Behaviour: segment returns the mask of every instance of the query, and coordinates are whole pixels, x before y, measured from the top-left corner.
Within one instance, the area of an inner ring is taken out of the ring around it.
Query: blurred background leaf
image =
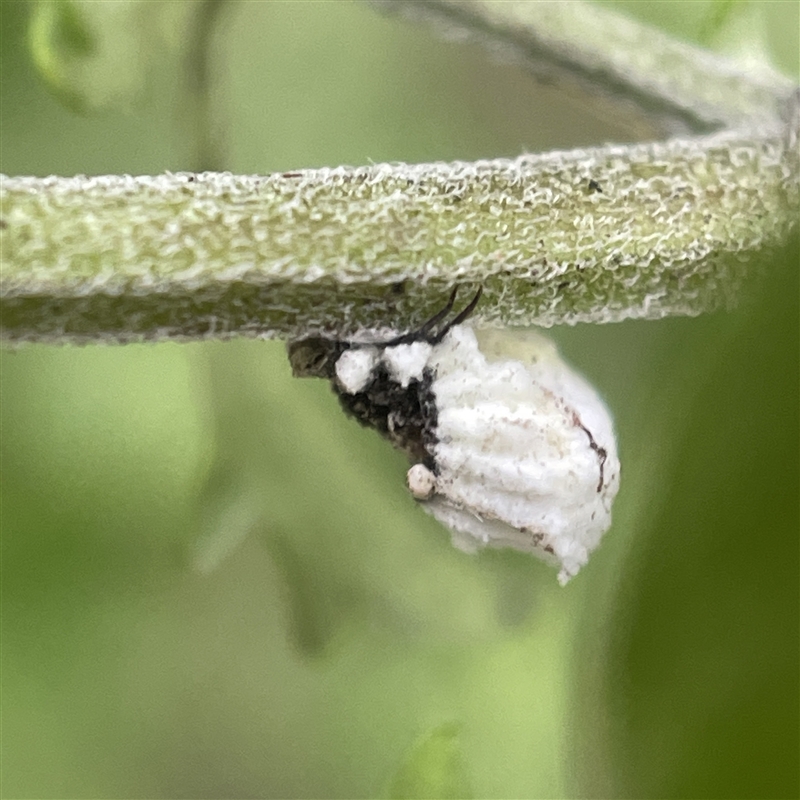
[[[203,10],[205,2],[173,3],[166,2],[144,3],[139,0],[117,0],[113,2],[92,2],[88,0],[35,0],[31,5],[28,26],[28,40],[31,58],[45,84],[61,102],[74,111],[109,108],[130,110],[140,102],[151,72],[163,63],[165,52],[188,45],[193,21]]]
[[[797,243],[761,265],[769,280],[736,314],[554,330],[562,349],[602,390],[617,418],[624,475],[613,528],[585,571],[563,591],[548,568],[519,553],[492,552],[471,558],[451,549],[447,534],[406,495],[403,457],[343,416],[325,384],[291,379],[282,343],[252,341],[81,348],[32,346],[1,355],[3,797],[375,797],[414,761],[415,744],[457,727],[463,781],[476,797],[789,797],[798,795],[798,332]],[[595,120],[514,65],[496,63],[476,46],[439,41],[428,31],[344,2],[225,4],[207,40],[209,108],[185,100],[192,86],[185,19],[150,2],[153,30],[101,92],[64,70],[64,96],[106,108],[102,114],[77,117],[42,86],[26,46],[41,7],[5,1],[0,8],[1,170],[9,174],[144,173],[208,167],[208,119],[221,132],[214,158],[236,173],[388,160],[476,159],[634,138],[625,119]],[[635,9],[685,37],[711,41],[735,27],[739,6],[709,3],[637,3]],[[797,4],[753,3],[772,58],[786,69],[797,69]],[[81,18],[86,46],[101,54],[117,37],[142,35],[132,24],[104,29]],[[87,51],[66,42],[76,60]],[[113,11],[93,2],[95,15]]]
[[[472,797],[465,778],[458,745],[458,725],[446,724],[436,728],[417,743],[394,777],[390,786],[389,797],[404,800],[408,798],[467,798]]]

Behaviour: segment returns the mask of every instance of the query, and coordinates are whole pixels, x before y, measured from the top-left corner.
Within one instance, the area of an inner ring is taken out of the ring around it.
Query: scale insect
[[[465,323],[481,299],[480,289],[465,308],[448,321],[457,299],[455,289],[445,307],[415,331],[376,342],[353,342],[315,337],[292,341],[287,348],[295,376],[328,378],[346,413],[375,430],[407,454],[411,462],[406,481],[413,498],[451,531],[454,546],[472,553],[483,547],[509,547],[534,554],[559,568],[559,582],[565,584],[584,565],[611,523],[611,506],[618,489],[620,470],[611,415],[593,388],[561,360],[552,342],[531,331],[478,330]]]

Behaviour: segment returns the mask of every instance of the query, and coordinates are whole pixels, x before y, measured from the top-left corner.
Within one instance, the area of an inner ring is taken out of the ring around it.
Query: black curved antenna
[[[436,334],[430,332],[443,321],[452,310],[457,296],[458,287],[455,287],[452,291],[447,304],[438,312],[424,323],[416,330],[396,337],[381,344],[380,346],[389,347],[421,341],[434,345],[439,344],[447,334],[451,328],[464,322],[474,311],[482,294],[482,287],[478,288],[477,292],[471,301],[453,320],[446,324]]]

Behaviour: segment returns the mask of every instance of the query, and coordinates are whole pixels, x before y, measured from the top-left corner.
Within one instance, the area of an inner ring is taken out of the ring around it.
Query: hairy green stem
[[[504,39],[536,62],[599,84],[618,95],[626,88],[631,99],[651,98],[645,109],[693,128],[736,124],[735,130],[653,144],[613,146],[485,162],[326,169],[260,176],[219,173],[58,178],[2,177],[0,189],[0,324],[6,341],[74,341],[220,337],[239,335],[294,337],[319,332],[346,337],[363,328],[407,329],[440,307],[454,286],[464,285],[464,299],[479,284],[485,289],[478,315],[484,322],[516,325],[597,322],[698,313],[734,303],[746,275],[765,271],[770,251],[786,240],[797,224],[800,189],[797,145],[798,103],[791,83],[774,76],[750,80],[719,59],[661,35],[642,56],[642,37],[653,32],[629,20],[618,31],[608,11],[580,6],[602,30],[599,37],[570,20],[574,5],[428,1],[414,6]]]

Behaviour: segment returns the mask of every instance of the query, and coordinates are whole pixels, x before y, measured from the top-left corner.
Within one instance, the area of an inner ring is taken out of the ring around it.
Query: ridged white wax
[[[619,464],[611,416],[594,389],[560,359],[553,344],[537,334],[489,330],[478,334],[467,326],[456,326],[432,350],[427,366],[434,371],[433,391],[437,412],[436,440],[432,453],[436,465],[435,494],[422,505],[452,531],[454,545],[471,552],[483,546],[507,547],[530,552],[559,567],[559,582],[566,583],[585,564],[611,522],[611,506],[619,485]]]

